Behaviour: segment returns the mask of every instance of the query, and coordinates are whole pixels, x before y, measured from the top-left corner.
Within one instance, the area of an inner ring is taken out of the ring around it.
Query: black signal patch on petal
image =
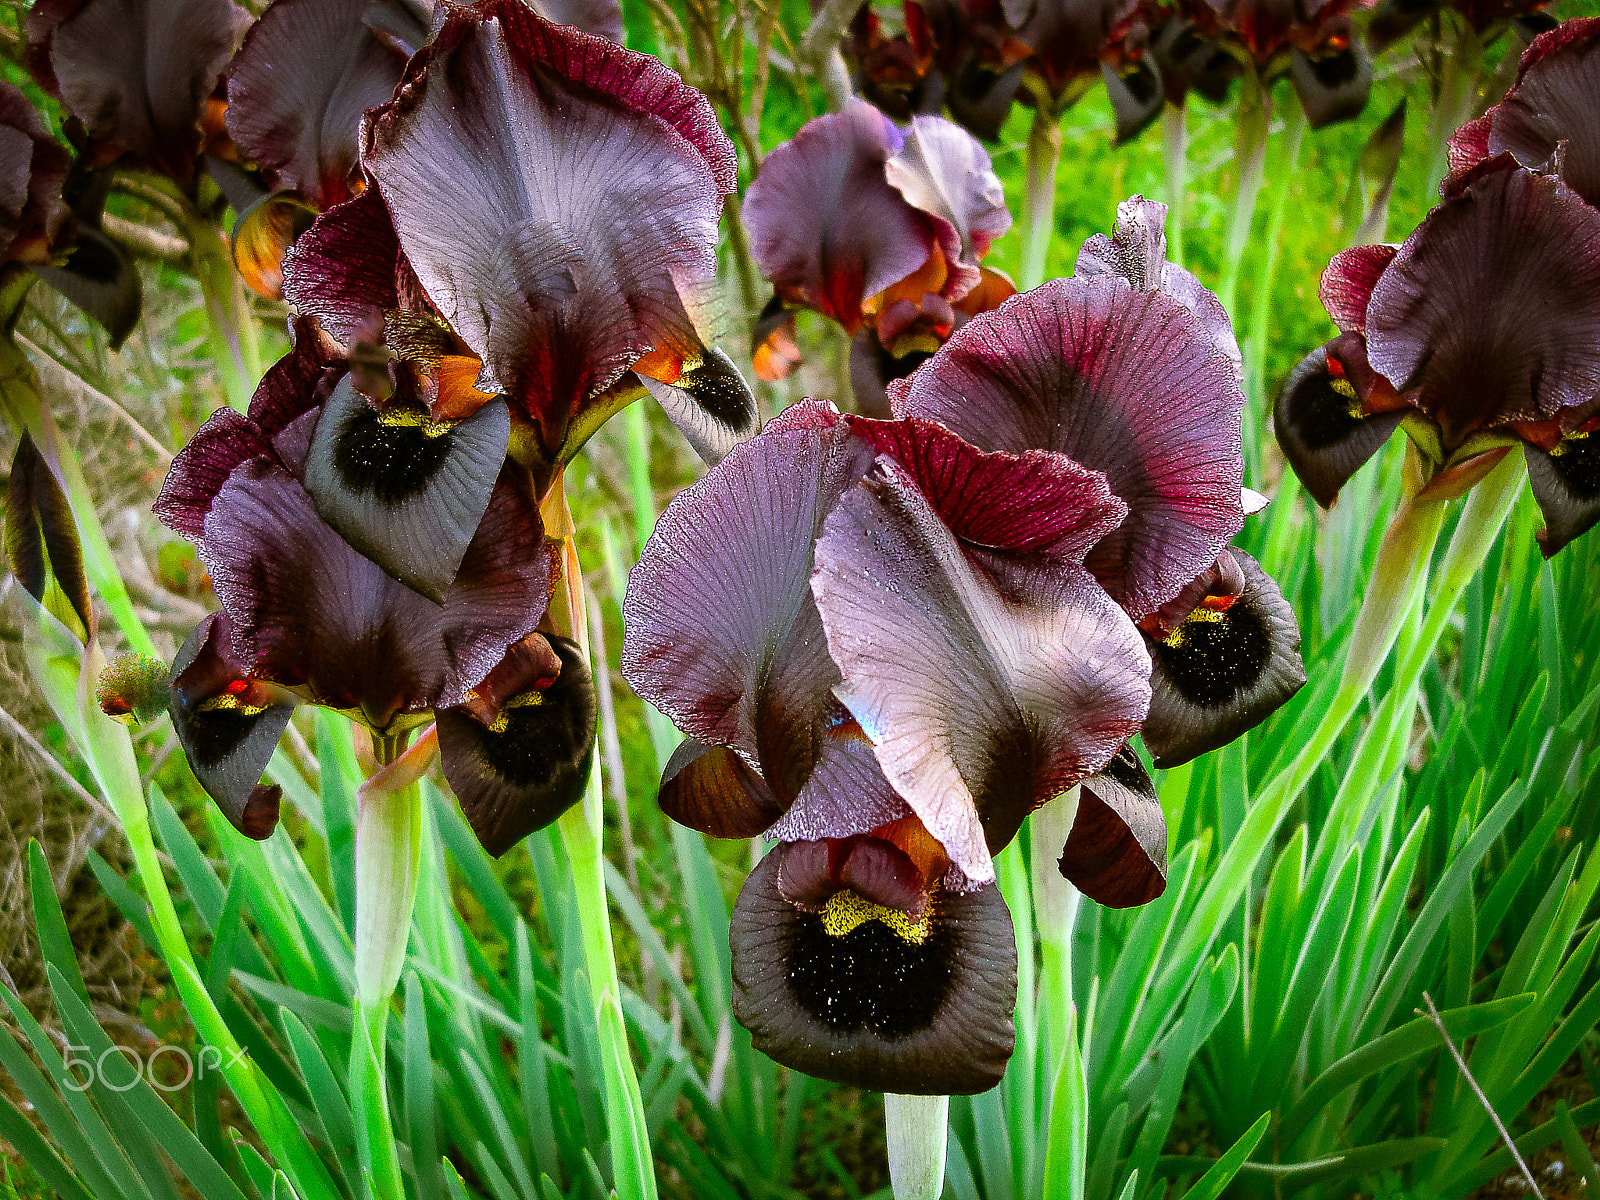
[[[436,715],[442,767],[467,819],[486,851],[497,858],[528,834],[549,824],[579,800],[590,771],[596,727],[596,704],[592,677],[575,643],[552,635],[549,640],[561,661],[561,674],[545,687],[530,687],[504,701],[495,720],[488,726],[457,710]]]
[[[1075,821],[1058,863],[1061,874],[1088,897],[1108,907],[1121,908],[1145,904],[1163,893],[1166,882],[1166,823],[1152,779],[1130,746],[1125,745],[1100,774],[1082,782]]]
[[[258,783],[292,715],[293,705],[273,702],[261,684],[245,679],[232,649],[227,616],[217,612],[203,619],[177,654],[171,669],[169,710],[181,745],[198,781],[217,803],[232,825],[247,837],[260,840],[270,836],[277,823],[279,788]]]
[[[935,892],[920,920],[864,900],[852,892],[837,892],[823,912],[806,912],[782,895],[778,873],[795,844],[783,843],[757,866],[743,888],[731,920],[735,1016],[751,1031],[755,1046],[786,1066],[847,1085],[902,1094],[974,1094],[999,1082],[1015,1043],[1011,1016],[1016,994],[1016,951],[1009,913],[993,884],[969,893]]]
[[[1316,501],[1325,508],[1332,505],[1342,487],[1388,439],[1404,417],[1404,410],[1372,415],[1364,413],[1360,386],[1364,374],[1370,376],[1359,335],[1349,334],[1309,353],[1289,376],[1274,405],[1274,424],[1279,444],[1298,477]]]
[[[759,835],[783,815],[783,807],[758,774],[727,746],[710,746],[687,737],[675,751],[664,770],[658,798],[661,809],[674,821],[714,837],[743,838]]]
[[[1547,527],[1537,535],[1545,558],[1552,556],[1570,541],[1600,522],[1600,432],[1581,429],[1568,435],[1548,453],[1525,442],[1525,450],[1531,488]]]
[[[1235,548],[1228,549],[1246,577],[1243,590],[1237,596],[1206,599],[1164,639],[1146,638],[1152,659],[1152,701],[1142,734],[1158,768],[1173,767],[1225,744],[1257,724],[1286,701],[1307,681],[1299,655],[1300,635],[1292,610],[1276,585],[1250,556]]]
[[[640,381],[707,465],[716,465],[735,445],[755,434],[758,422],[755,399],[748,385],[730,358],[719,349],[709,348],[699,362],[687,366],[675,383],[663,383],[641,373]]]
[[[1372,64],[1358,42],[1352,39],[1343,47],[1328,53],[1309,55],[1297,48],[1292,53],[1290,68],[1291,81],[1306,113],[1308,125],[1313,129],[1354,118],[1364,110],[1370,93],[1372,81]]]
[[[508,405],[497,398],[460,423],[433,422],[424,406],[398,401],[376,410],[347,377],[335,387],[320,416],[305,467],[305,486],[319,515],[357,549],[401,582],[440,603],[485,512],[506,452],[510,426]]]

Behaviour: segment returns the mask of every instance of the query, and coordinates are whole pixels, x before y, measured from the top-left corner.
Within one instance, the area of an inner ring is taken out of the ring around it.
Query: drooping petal
[[[517,0],[483,0],[471,7],[452,7],[434,41],[411,61],[396,100],[375,111],[366,126],[362,163],[381,186],[408,262],[430,300],[484,364],[483,390],[506,392],[536,423],[547,454],[555,457],[583,403],[611,388],[629,368],[651,351],[688,361],[703,358],[702,312],[716,269],[717,224],[722,200],[734,187],[734,155],[706,100],[656,61],[569,27],[549,24]]]
[[[1113,235],[1093,234],[1081,247],[1074,269],[1075,276],[1085,278],[1112,274],[1126,279],[1135,291],[1161,291],[1189,309],[1209,332],[1215,345],[1239,369],[1243,361],[1230,318],[1218,298],[1187,270],[1167,260],[1167,240],[1163,230],[1169,206],[1136,195],[1119,203]]]
[[[202,146],[201,117],[249,16],[226,0],[42,0],[28,15],[28,38],[36,53],[47,60],[56,87],[66,109],[85,123],[91,142],[135,155],[188,190],[194,183],[196,161]]]
[[[1165,818],[1152,780],[1134,751],[1125,745],[1101,772],[1080,784],[1078,812],[1058,863],[1062,875],[1087,896],[1106,907],[1121,908],[1141,905],[1158,897],[1165,889],[1167,855]]]
[[[270,836],[277,824],[280,788],[262,786],[259,781],[292,715],[293,704],[281,702],[247,679],[245,667],[234,655],[229,619],[225,613],[212,613],[203,619],[176,655],[170,675],[170,710],[175,730],[193,772],[233,826],[246,836],[259,840]]]
[[[863,834],[913,815],[910,807],[888,781],[860,725],[841,707],[822,740],[816,764],[793,803],[767,832],[768,836],[785,841],[839,838]]]
[[[959,300],[981,281],[978,263],[994,240],[1009,230],[1012,220],[1005,203],[1004,191],[987,152],[971,134],[939,116],[915,115],[901,148],[884,162],[884,177],[913,207],[932,217],[951,275],[944,291],[947,300]]]
[[[662,382],[642,373],[637,377],[706,464],[714,465],[737,444],[757,431],[758,418],[753,393],[728,355],[712,346],[698,362],[690,363],[674,382]]]
[[[866,102],[853,99],[840,111],[809,121],[792,139],[771,151],[748,190],[742,210],[756,264],[788,304],[810,307],[841,323],[852,335],[862,320],[862,303],[918,270],[938,245],[933,219],[918,209],[886,177],[886,163],[903,149],[903,138],[890,120]]]
[[[502,399],[490,402],[462,421],[448,424],[434,423],[423,406],[395,399],[378,410],[356,389],[347,375],[335,388],[322,409],[304,468],[304,485],[319,515],[356,549],[402,583],[441,604],[484,513],[504,461],[510,428],[509,410]]]
[[[399,0],[274,0],[254,25],[228,69],[227,129],[242,153],[260,165],[272,187],[295,191],[317,211],[345,201],[358,185],[359,132],[363,111],[387,101],[400,79],[409,51],[426,41],[428,32],[421,13]],[[367,17],[374,7],[381,9],[381,24]],[[406,32],[404,39],[389,31],[396,26]]]
[[[1366,316],[1368,361],[1401,391],[1417,390],[1416,405],[1439,423],[1452,444],[1472,430],[1514,421],[1551,419],[1564,408],[1587,403],[1600,389],[1600,212],[1556,180],[1520,169],[1489,173],[1437,207],[1406,242],[1373,289]]]
[[[30,270],[106,330],[110,349],[117,350],[136,326],[142,309],[142,287],[137,267],[125,249],[96,229],[80,224],[62,264],[48,263],[29,264]]]
[[[1553,170],[1559,153],[1560,177],[1591,205],[1600,205],[1600,17],[1569,21],[1537,38],[1523,56],[1517,81],[1502,103],[1490,113],[1491,125],[1485,149],[1489,155],[1511,152],[1523,166],[1539,170]]]
[[[915,375],[890,387],[897,415],[932,417],[979,448],[1012,451],[1053,449],[1107,476],[1112,493],[1130,505],[1131,515],[1097,545],[1086,561],[1100,581],[1137,619],[1156,609],[1209,564],[1242,524],[1240,426],[1243,399],[1234,370],[1197,318],[1176,300],[1159,292],[1136,292],[1120,277],[1054,280],[970,321]]]
[[[664,770],[657,801],[663,812],[673,820],[711,836],[727,838],[753,838],[769,828],[784,810],[756,771],[751,768],[728,746],[709,746],[689,737],[679,745]]]
[[[283,299],[283,263],[290,249],[299,237],[309,229],[315,218],[316,209],[304,203],[296,192],[281,190],[266,195],[238,213],[229,239],[235,265],[251,289],[270,299]]]
[[[232,620],[235,651],[252,675],[304,690],[318,703],[359,714],[373,729],[384,730],[397,715],[458,706],[513,645],[531,631],[545,609],[556,569],[533,503],[508,476],[503,476],[442,606],[421,597],[354,550],[317,516],[308,495],[280,464],[260,457],[235,470],[212,503],[200,548],[221,604]]]
[[[704,744],[729,746],[760,772],[784,808],[793,801],[815,762],[835,705],[830,691],[840,676],[829,658],[809,586],[814,541],[839,495],[861,477],[872,457],[872,449],[852,436],[829,405],[812,401],[789,409],[756,438],[737,447],[700,482],[682,491],[667,507],[630,578],[624,605],[623,674],[636,693],[667,714],[681,730]]]
[[[1306,115],[1308,126],[1314,130],[1358,116],[1366,107],[1372,84],[1372,63],[1359,41],[1348,37],[1342,45],[1308,54],[1297,47],[1291,53],[1290,78]]]
[[[22,90],[8,83],[0,85],[0,261],[48,262],[72,214],[60,194],[71,162],[69,152],[53,137]]]
[[[1138,726],[1148,703],[1149,663],[1133,625],[1083,569],[1069,563],[1010,569],[1003,584],[973,565],[906,472],[883,456],[860,486],[846,493],[825,523],[812,584],[831,654],[844,678],[834,690],[871,738],[884,773],[954,863],[976,884],[994,879],[991,856],[1007,843],[1031,809],[1102,767]]]
[[[1115,143],[1120,146],[1137,137],[1160,115],[1166,96],[1158,63],[1152,56],[1146,56],[1124,63],[1119,69],[1102,60],[1100,68],[1115,119]]]
[[[1524,443],[1530,486],[1546,523],[1537,536],[1545,557],[1549,558],[1576,537],[1600,522],[1600,436],[1592,430],[1580,428],[1562,439],[1553,449],[1546,451],[1529,443]]]
[[[565,638],[550,637],[562,668],[555,680],[528,680],[502,703],[494,720],[487,726],[468,713],[454,709],[436,714],[442,768],[468,821],[487,852],[497,858],[530,833],[549,824],[580,799],[591,768],[597,713],[592,677],[576,645]]]
[[[1399,247],[1385,244],[1354,247],[1336,254],[1322,274],[1318,297],[1336,324],[1343,333],[1365,333],[1367,312],[1374,287],[1397,255]]]
[[[1346,334],[1311,352],[1290,374],[1274,404],[1274,426],[1278,443],[1295,472],[1314,499],[1325,508],[1332,505],[1342,487],[1389,438],[1405,416],[1404,408],[1374,414],[1365,411],[1362,394],[1371,388],[1374,374],[1367,363],[1360,335]]]
[[[779,891],[779,873],[792,844],[782,843],[758,865],[744,885],[731,919],[735,1016],[751,1031],[756,1048],[796,1070],[849,1085],[904,1094],[969,1094],[987,1090],[1000,1080],[1015,1043],[1011,1016],[1016,994],[1016,949],[1009,913],[993,884],[965,894],[940,890],[929,904],[929,932],[921,942],[907,941],[881,919],[867,919],[838,937],[826,931],[822,914],[804,912]]]
[[[1272,579],[1245,553],[1232,547],[1226,552],[1237,561],[1245,576],[1245,588],[1228,602],[1212,601],[1200,604],[1166,639],[1147,639],[1151,653],[1153,694],[1142,734],[1158,768],[1173,767],[1225,744],[1256,725],[1295,694],[1307,680],[1299,655],[1300,635],[1293,611]]]

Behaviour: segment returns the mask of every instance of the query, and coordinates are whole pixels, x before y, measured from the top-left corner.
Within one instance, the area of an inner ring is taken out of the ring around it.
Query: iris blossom
[[[357,378],[310,321],[299,323],[295,350],[267,374],[246,416],[220,408],[177,457],[156,506],[163,523],[196,543],[222,608],[202,621],[173,663],[171,711],[180,740],[200,781],[241,833],[267,837],[277,821],[279,789],[257,783],[296,703],[309,702],[340,710],[392,746],[435,718],[445,774],[485,847],[500,854],[524,834],[552,820],[579,796],[592,740],[594,712],[588,672],[569,641],[538,633],[557,568],[524,475],[499,464],[493,427],[508,422],[503,400],[446,429],[427,423],[419,399],[405,396],[412,419],[385,421],[354,387]],[[486,463],[487,496],[444,586],[432,599],[393,578],[321,519],[305,482],[329,467],[350,476],[352,492],[439,535],[418,505],[448,477],[445,465],[461,459]]]
[[[463,421],[496,395],[504,395],[511,419],[504,452],[533,473],[537,495],[605,418],[648,390],[705,456],[715,458],[754,426],[753,398],[727,357],[710,347],[717,223],[722,201],[734,187],[734,153],[704,98],[657,61],[566,26],[553,25],[514,0],[484,0],[473,7],[450,7],[433,41],[412,58],[392,101],[368,113],[362,135],[363,192],[321,214],[286,259],[285,295],[345,346],[381,340],[390,355],[419,365],[436,385],[426,400],[433,421]]]
[[[1257,721],[1298,686],[1297,632],[1273,584],[1226,541],[1241,525],[1238,373],[1208,312],[1110,269],[1016,297],[965,325],[917,374],[894,385],[895,420],[842,416],[819,400],[793,406],[669,505],[631,578],[625,609],[624,677],[689,735],[666,769],[660,803],[673,818],[711,834],[779,840],[744,886],[731,923],[736,1014],[763,1050],[790,1066],[861,1087],[935,1095],[985,1090],[999,1080],[1011,1050],[1016,954],[992,862],[1034,808],[1081,784],[1079,806],[1058,867],[1086,895],[1117,907],[1147,902],[1164,888],[1166,828],[1148,775],[1127,740],[1142,727],[1168,761],[1181,761]],[[1128,237],[1100,249],[1118,264],[1133,260]]]
[[[258,165],[272,191],[241,217],[234,234],[236,262],[252,287],[266,296],[281,297],[281,265],[284,253],[316,213],[352,197],[365,185],[359,166],[359,136],[363,112],[389,101],[409,59],[430,37],[435,5],[425,0],[274,0],[256,21],[228,68],[226,127],[238,151]],[[613,0],[575,0],[571,3],[548,2],[533,6],[543,17],[621,42],[621,7]]]
[[[1441,497],[1462,492],[1519,443],[1547,526],[1539,538],[1547,557],[1600,520],[1600,455],[1592,448],[1600,381],[1600,144],[1593,133],[1600,124],[1600,21],[1571,21],[1539,37],[1524,55],[1518,80],[1502,103],[1458,133],[1450,148],[1455,171],[1442,188],[1445,198],[1401,246],[1365,246],[1337,255],[1323,275],[1321,297],[1342,334],[1303,360],[1277,400],[1276,419],[1280,444],[1310,493],[1324,506],[1398,426],[1408,433],[1422,484]]]
[[[782,376],[798,361],[788,326],[790,309],[809,308],[839,323],[852,337],[851,373],[858,409],[886,415],[885,382],[915,369],[963,320],[1000,302],[1014,290],[1004,278],[978,262],[1011,222],[1000,183],[982,146],[969,134],[944,118],[917,115],[904,133],[872,104],[853,99],[842,111],[816,118],[768,155],[746,196],[743,212],[757,264],[777,293],[758,331],[757,372],[770,379]]]

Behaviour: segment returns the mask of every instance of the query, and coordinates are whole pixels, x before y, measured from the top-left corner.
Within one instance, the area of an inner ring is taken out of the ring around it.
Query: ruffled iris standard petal
[[[793,801],[815,762],[835,705],[830,691],[840,676],[829,658],[809,586],[814,542],[839,495],[860,477],[872,460],[871,448],[852,436],[829,405],[811,402],[793,407],[769,425],[763,435],[734,449],[705,479],[681,492],[665,511],[630,578],[624,605],[623,674],[635,692],[662,710],[683,732],[705,744],[729,746],[760,772],[784,808]]]
[[[734,188],[734,155],[706,100],[656,61],[565,26],[551,25],[517,0],[483,0],[471,7],[451,7],[433,42],[412,60],[395,100],[372,114],[365,129],[362,162],[381,188],[407,259],[428,298],[484,364],[483,389],[506,393],[534,421],[547,456],[557,457],[581,408],[647,355],[687,362],[703,357],[702,313],[716,270],[717,225],[722,199]]]
[[[319,211],[345,201],[359,188],[359,134],[363,111],[388,101],[400,79],[408,55],[427,40],[428,30],[420,12],[400,0],[274,0],[253,26],[229,67],[227,129],[238,149],[261,166],[271,186],[293,191]]]
[[[1088,897],[1110,908],[1137,907],[1158,897],[1165,889],[1167,863],[1166,822],[1152,779],[1133,750],[1125,745],[1101,772],[1080,784],[1077,815],[1058,863],[1061,874]]]
[[[1512,169],[1492,171],[1437,207],[1408,239],[1374,286],[1366,313],[1367,354],[1372,366],[1403,392],[1416,391],[1415,404],[1440,424],[1450,445],[1474,430],[1520,420],[1549,420],[1565,408],[1588,403],[1600,389],[1600,213],[1555,178]]]
[[[1244,588],[1235,596],[1203,602],[1164,639],[1147,638],[1151,656],[1153,694],[1142,734],[1158,768],[1169,768],[1230,742],[1284,704],[1307,680],[1299,655],[1300,633],[1292,610],[1275,583],[1248,554],[1230,547],[1226,552],[1244,572]]]
[[[1542,551],[1547,558],[1600,521],[1600,434],[1591,429],[1581,428],[1563,437],[1549,452],[1529,443],[1524,444],[1531,488],[1547,527],[1537,535]]]
[[[928,932],[921,942],[908,941],[881,919],[867,919],[837,936],[826,931],[822,914],[802,911],[779,890],[780,869],[796,845],[783,842],[757,866],[745,883],[731,918],[735,1017],[751,1031],[756,1048],[791,1068],[848,1085],[905,1094],[969,1094],[987,1090],[1000,1080],[1015,1043],[1011,1016],[1017,988],[1015,940],[1006,906],[992,883],[968,894],[939,890],[928,905]]]
[[[1394,245],[1378,244],[1350,248],[1334,256],[1322,276],[1319,288],[1319,298],[1339,329],[1345,333],[1365,333],[1367,312],[1377,282],[1400,250]]]
[[[1375,374],[1367,362],[1361,336],[1348,333],[1311,352],[1290,374],[1274,404],[1274,425],[1278,442],[1294,471],[1314,499],[1325,508],[1332,505],[1343,486],[1389,438],[1405,416],[1405,408],[1376,413],[1367,412],[1363,402],[1374,386]]]
[[[905,140],[891,121],[867,102],[852,98],[841,111],[809,121],[791,140],[772,150],[748,190],[741,213],[750,234],[753,255],[760,270],[788,304],[812,308],[838,322],[853,334],[862,321],[862,303],[920,269],[939,245],[933,219],[915,207],[886,176],[886,163],[902,151]]]
[[[234,49],[247,14],[227,0],[41,0],[29,14],[27,31],[31,51],[48,65],[53,84],[68,111],[85,123],[91,141],[138,157],[186,189],[192,186],[202,143],[201,119],[217,82]]]
[[[463,710],[441,711],[436,717],[442,769],[467,819],[486,851],[497,858],[531,832],[548,825],[580,799],[591,767],[596,725],[596,703],[591,675],[575,643],[554,636],[549,640],[560,660],[560,674],[554,679],[525,679],[499,704],[496,716],[488,725]]]
[[[1139,725],[1149,701],[1149,662],[1134,626],[1084,570],[1070,563],[1010,568],[999,581],[971,562],[907,472],[884,456],[860,486],[845,495],[825,523],[812,584],[831,654],[844,676],[835,691],[872,741],[883,772],[958,868],[975,884],[995,878],[991,856],[1008,842],[1030,810],[1101,768]]]
[[[1112,492],[1130,506],[1131,515],[1092,550],[1087,563],[1104,586],[1137,619],[1155,610],[1214,560],[1224,545],[1242,527],[1240,425],[1243,398],[1234,369],[1196,317],[1176,300],[1159,292],[1136,292],[1119,276],[1053,281],[973,319],[912,377],[890,386],[896,415],[932,417],[977,447],[1015,452],[1049,448],[1107,475]]]
[[[250,674],[302,689],[317,703],[360,714],[372,728],[383,731],[398,714],[458,706],[515,643],[531,631],[546,607],[555,568],[534,505],[509,478],[502,478],[442,605],[426,600],[356,552],[316,515],[309,496],[281,465],[262,457],[237,468],[211,504],[199,552],[211,573],[218,598],[233,622],[236,649]]]
[[[1561,178],[1590,204],[1600,206],[1600,85],[1600,17],[1568,21],[1538,37],[1523,56],[1516,84],[1488,116],[1489,130],[1484,151],[1488,156],[1510,151],[1524,167],[1552,171],[1558,162]]]
[[[504,400],[493,400],[459,423],[435,423],[422,405],[395,399],[378,409],[345,377],[334,389],[322,409],[304,468],[304,485],[319,515],[349,544],[401,582],[441,604],[488,504],[506,454],[511,421]]]
[[[204,618],[177,653],[170,675],[170,712],[181,746],[197,778],[238,831],[257,840],[270,836],[277,824],[280,788],[259,783],[294,709],[267,694],[261,684],[247,680],[245,666],[234,653],[230,621],[225,613],[215,613]]]

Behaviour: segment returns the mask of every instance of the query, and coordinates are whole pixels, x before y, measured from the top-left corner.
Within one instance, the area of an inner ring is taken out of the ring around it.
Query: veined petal
[[[1152,779],[1133,750],[1125,745],[1102,771],[1081,783],[1076,818],[1057,864],[1063,876],[1088,897],[1110,908],[1136,907],[1157,898],[1165,889],[1167,864],[1166,823]]]
[[[1233,547],[1226,551],[1244,571],[1245,586],[1237,596],[1203,602],[1164,639],[1147,639],[1151,653],[1153,694],[1142,734],[1158,769],[1176,766],[1227,743],[1259,723],[1289,699],[1307,680],[1299,655],[1300,635],[1294,614],[1275,583],[1249,555]]]
[[[814,765],[835,707],[830,689],[840,678],[828,652],[809,585],[815,539],[840,493],[858,480],[873,457],[870,447],[853,437],[830,405],[811,401],[788,410],[755,439],[737,446],[704,479],[681,492],[666,509],[630,578],[624,605],[623,674],[635,692],[666,713],[681,730],[704,744],[729,746],[759,771],[784,808],[792,802]]]
[[[259,841],[271,835],[277,824],[280,789],[259,784],[262,775],[292,715],[293,705],[277,701],[259,684],[249,680],[243,664],[234,656],[229,619],[225,613],[212,613],[203,619],[176,655],[170,675],[170,713],[182,747],[195,775],[238,831]]]
[[[283,262],[283,293],[288,302],[302,315],[316,317],[327,331],[341,343],[350,344],[380,320],[383,314],[401,307],[398,279],[404,269],[400,245],[389,210],[377,187],[370,185],[358,196],[323,212],[289,250]]]
[[[1367,354],[1372,366],[1403,392],[1416,391],[1416,405],[1437,421],[1453,444],[1475,429],[1554,418],[1562,409],[1588,403],[1600,389],[1600,213],[1554,178],[1515,169],[1491,172],[1439,205],[1409,238],[1374,287],[1366,316]]]
[[[959,300],[981,281],[979,261],[994,240],[1010,228],[1012,219],[1005,202],[1004,191],[987,152],[973,136],[955,124],[938,116],[915,115],[901,148],[884,162],[884,177],[912,206],[932,217],[951,273],[943,294],[951,301]]]
[[[472,7],[452,7],[434,41],[413,59],[394,101],[373,112],[365,129],[362,162],[381,186],[408,262],[432,303],[484,364],[483,389],[507,393],[536,423],[546,452],[554,458],[582,404],[609,389],[645,354],[670,350],[685,361],[702,357],[704,341],[697,321],[716,271],[717,224],[722,200],[733,188],[733,153],[706,100],[656,61],[577,30],[548,23],[517,0],[482,0]]]
[[[780,870],[795,844],[782,843],[757,866],[746,882],[731,917],[735,1016],[751,1031],[756,1048],[794,1069],[849,1085],[906,1094],[968,1094],[987,1090],[1000,1080],[1015,1043],[1011,1017],[1016,995],[1016,948],[1008,910],[993,884],[965,894],[939,890],[929,904],[923,941],[909,941],[881,918],[865,919],[838,935],[828,932],[825,914],[804,912],[779,890]],[[908,924],[891,910],[880,910],[903,930]]]
[[[388,101],[401,77],[410,47],[421,46],[429,34],[420,12],[401,0],[273,0],[254,25],[228,69],[227,129],[237,147],[261,166],[271,186],[295,191],[319,211],[351,198],[353,182],[358,184],[359,134],[363,111]],[[381,9],[381,21],[367,16],[374,7]],[[407,34],[401,39],[389,31],[396,26]]]
[[[498,858],[529,833],[548,825],[580,799],[590,771],[596,730],[596,703],[591,675],[576,645],[566,638],[549,638],[561,662],[560,674],[554,679],[527,679],[500,703],[496,717],[487,725],[462,710],[441,711],[436,716],[442,767],[468,821],[487,852]]]
[[[994,879],[991,855],[1006,845],[1030,810],[1102,767],[1140,724],[1149,701],[1149,665],[1136,629],[1085,571],[1070,563],[1009,569],[1002,583],[974,566],[903,468],[884,456],[860,486],[845,494],[825,523],[812,584],[831,654],[844,676],[835,691],[872,741],[884,773],[953,862],[975,884]]]
[[[481,520],[504,461],[510,429],[509,410],[498,398],[460,422],[435,423],[422,405],[397,398],[379,409],[355,389],[348,374],[333,390],[321,412],[305,465],[304,485],[319,515],[348,543],[408,587],[441,604]]]
[[[535,505],[504,475],[441,606],[421,597],[355,551],[316,515],[309,496],[280,464],[260,457],[235,470],[210,507],[200,548],[221,604],[232,620],[234,650],[251,675],[305,690],[318,704],[359,713],[372,728],[383,731],[397,715],[459,706],[514,644],[531,631],[545,609],[555,573],[554,557],[544,540]]]
[[[1120,276],[1053,281],[970,321],[912,377],[890,386],[896,415],[934,418],[977,447],[1018,453],[1031,449],[1054,450],[1106,475],[1113,493],[1129,505],[1131,515],[1095,547],[1086,562],[1108,591],[1137,619],[1155,610],[1209,564],[1242,525],[1240,423],[1243,399],[1234,369],[1192,312],[1161,292],[1136,292]]]
[[[1322,275],[1318,297],[1336,324],[1343,333],[1365,333],[1367,312],[1374,288],[1399,251],[1398,246],[1381,244],[1350,248],[1335,255]]]
[[[920,269],[938,243],[932,218],[914,206],[886,176],[886,163],[903,149],[904,139],[890,120],[866,102],[852,98],[841,111],[813,119],[766,157],[746,196],[742,212],[758,267],[788,303],[813,308],[854,332],[862,320],[862,303]]]
[[[659,381],[642,372],[638,377],[641,384],[659,404],[703,461],[713,466],[737,444],[757,432],[758,420],[754,395],[731,359],[722,350],[712,347],[698,361],[687,366],[673,383]]]
[[[782,806],[758,774],[727,746],[710,746],[688,737],[679,745],[664,770],[657,801],[664,813],[679,823],[714,837],[745,838],[760,835],[784,812]]]
[[[1377,413],[1368,413],[1364,401],[1372,393],[1378,378],[1367,362],[1361,337],[1348,333],[1311,352],[1289,375],[1274,405],[1274,426],[1278,442],[1292,468],[1315,500],[1325,508],[1332,505],[1342,487],[1390,437],[1408,411],[1405,407]]]

